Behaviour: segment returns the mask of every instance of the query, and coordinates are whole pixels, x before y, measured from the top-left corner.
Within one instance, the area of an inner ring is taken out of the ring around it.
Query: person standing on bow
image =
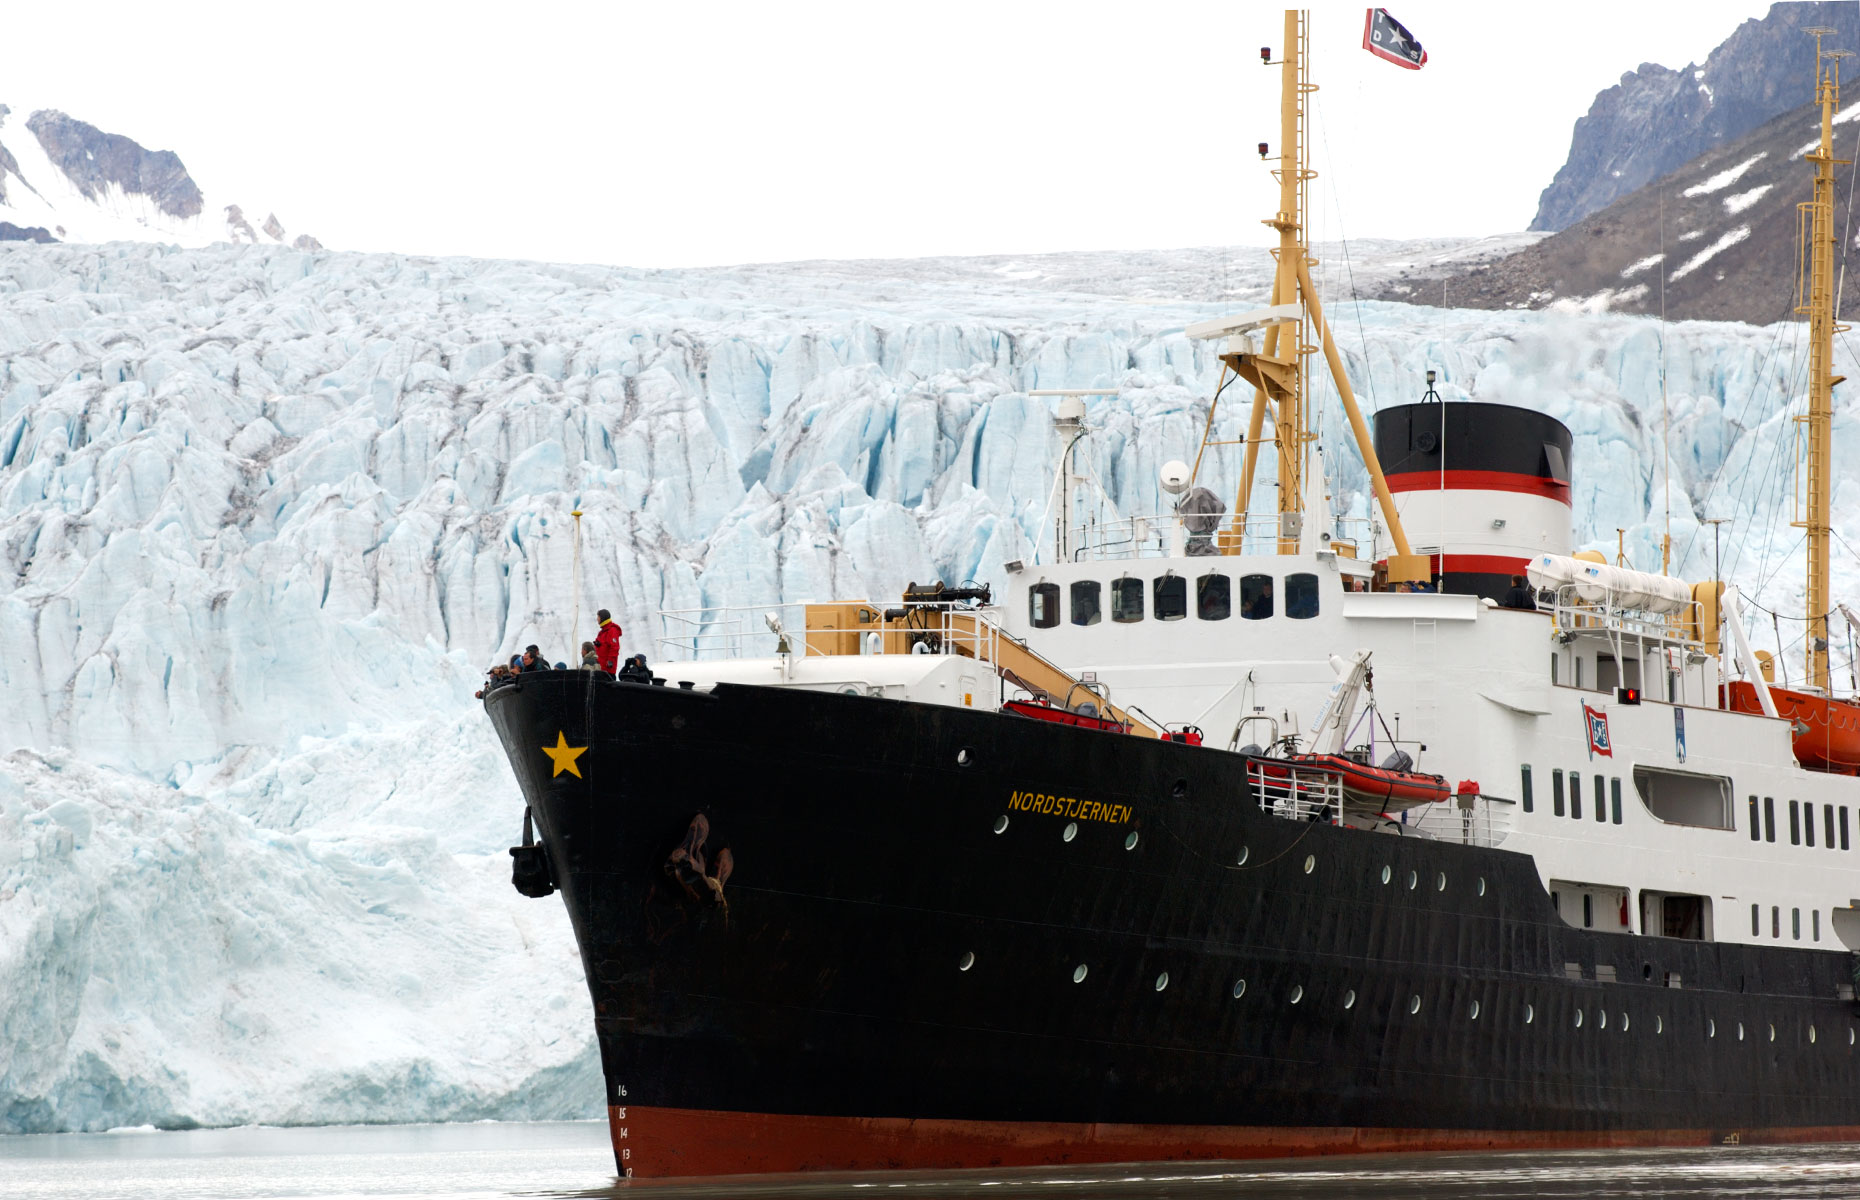
[[[600,627],[594,642],[598,669],[611,675],[616,672],[619,661],[619,650],[622,631],[620,626],[612,621],[610,612],[604,608],[596,612]]]

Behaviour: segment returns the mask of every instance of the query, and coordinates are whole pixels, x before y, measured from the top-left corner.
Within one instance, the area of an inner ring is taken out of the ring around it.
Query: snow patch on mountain
[[[602,1101],[580,968],[561,906],[521,900],[506,882],[522,801],[472,693],[484,667],[534,640],[561,660],[606,605],[626,628],[624,648],[660,659],[658,609],[894,595],[909,580],[1006,582],[1004,566],[1042,543],[1057,445],[1043,388],[1117,388],[1088,409],[1094,435],[1080,448],[1117,514],[1161,512],[1160,466],[1194,452],[1221,369],[1212,346],[1183,336],[1188,323],[1265,304],[1273,265],[1265,252],[1218,250],[661,271],[295,251],[280,247],[0,246],[0,645],[0,1001],[0,1129],[596,1114]],[[1417,399],[1432,368],[1448,402],[1474,397],[1550,412],[1573,430],[1577,539],[1654,565],[1669,503],[1680,575],[1706,577],[1713,543],[1700,518],[1728,516],[1725,568],[1757,603],[1790,612],[1802,595],[1790,480],[1800,329],[1349,302],[1349,284],[1382,286],[1413,264],[1484,250],[1437,241],[1319,250],[1331,317],[1358,396],[1369,408]],[[1325,402],[1321,434],[1339,513],[1368,516],[1367,483],[1336,405]],[[1860,545],[1860,469],[1837,457],[1836,532]],[[1246,404],[1222,404],[1214,437],[1243,437]],[[1203,472],[1232,481],[1240,459],[1220,445]],[[1840,558],[1836,594],[1856,595],[1860,562]],[[1852,445],[1856,412],[1841,399],[1836,434]],[[583,588],[572,590],[579,508]]]

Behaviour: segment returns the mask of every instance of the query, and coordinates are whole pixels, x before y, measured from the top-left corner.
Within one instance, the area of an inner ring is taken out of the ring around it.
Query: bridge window
[[[1553,769],[1552,776],[1553,806],[1553,814],[1559,818],[1565,815],[1564,780],[1564,773],[1562,769]]]
[[[1073,582],[1070,587],[1071,623],[1077,626],[1088,626],[1098,624],[1102,618],[1101,598],[1103,585],[1093,579]]]
[[[1155,618],[1162,621],[1183,620],[1187,615],[1187,579],[1168,572],[1153,581],[1153,601]]]
[[[1142,580],[1126,576],[1111,582],[1111,618],[1114,622],[1123,623],[1140,622],[1144,616],[1144,588]]]
[[[1252,574],[1241,577],[1241,614],[1244,619],[1257,620],[1271,618],[1274,614],[1273,577],[1265,574]]]
[[[1213,621],[1229,619],[1231,613],[1231,579],[1220,573],[1210,573],[1197,579],[1197,615],[1200,620]]]
[[[1319,587],[1317,575],[1308,573],[1290,574],[1286,579],[1286,616],[1292,619],[1310,619],[1319,615]]]
[[[1532,771],[1529,764],[1521,765],[1521,800],[1523,812],[1530,813],[1534,808],[1532,781]]]
[[[1056,626],[1060,619],[1060,590],[1057,584],[1044,581],[1029,588],[1029,623],[1036,628],[1050,628]]]

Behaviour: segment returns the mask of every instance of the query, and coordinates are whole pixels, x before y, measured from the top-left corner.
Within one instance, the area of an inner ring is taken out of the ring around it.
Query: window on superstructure
[[[1266,619],[1274,616],[1273,576],[1265,574],[1249,574],[1241,578],[1241,614],[1243,619],[1252,620]]]
[[[1553,651],[1551,661],[1551,681],[1554,687],[1558,684],[1559,653]]]
[[[1593,899],[1591,894],[1584,892],[1582,896],[1583,924],[1585,928],[1593,928]]]
[[[1816,844],[1816,826],[1814,806],[1812,802],[1804,802],[1803,807],[1804,829],[1804,844],[1812,849]]]
[[[1752,793],[1749,798],[1749,817],[1750,839],[1754,841],[1761,841],[1761,827],[1758,797]]]
[[[1570,815],[1574,819],[1579,820],[1583,817],[1581,794],[1581,777],[1579,772],[1571,772],[1569,777]]]
[[[1070,587],[1071,623],[1076,626],[1088,626],[1100,623],[1102,616],[1101,598],[1103,585],[1093,579],[1073,582]]]
[[[1521,798],[1522,810],[1527,813],[1534,812],[1534,804],[1532,782],[1532,770],[1530,765],[1524,763],[1521,767]]]
[[[1140,622],[1144,616],[1144,588],[1142,580],[1126,576],[1111,582],[1111,620],[1118,623],[1129,623]]]
[[[1594,790],[1592,794],[1596,821],[1605,823],[1607,819],[1606,797],[1604,776],[1600,774],[1593,775]]]
[[[1844,805],[1839,807],[1839,832],[1840,848],[1845,851],[1850,849],[1848,814],[1848,807]]]
[[[1772,938],[1779,939],[1781,935],[1780,928],[1780,910],[1779,906],[1772,906]]]
[[[1057,584],[1044,581],[1029,588],[1029,621],[1034,628],[1052,628],[1060,622],[1060,590]]]
[[[1563,817],[1565,813],[1564,775],[1562,768],[1553,769],[1552,778],[1553,800],[1553,814],[1558,817]]]
[[[1835,849],[1835,829],[1834,810],[1832,804],[1824,804],[1824,839],[1823,843],[1825,847],[1831,849]]]
[[[1819,910],[1811,910],[1811,928],[1812,940],[1819,942],[1820,931]]]
[[[1799,802],[1795,800],[1789,800],[1789,815],[1790,841],[1792,845],[1799,845],[1801,841],[1800,830]]]
[[[1774,804],[1773,797],[1765,796],[1764,801],[1764,830],[1766,842],[1774,843],[1776,839],[1776,828]]]
[[[1285,611],[1289,619],[1310,619],[1319,616],[1319,582],[1316,574],[1300,573],[1287,576],[1285,581],[1286,589]]]
[[[1612,823],[1618,825],[1622,824],[1622,795],[1621,780],[1617,777],[1612,777],[1610,783],[1610,803]]]
[[[1760,937],[1760,906],[1754,902],[1751,906],[1752,937]]]
[[[1153,581],[1153,608],[1156,619],[1162,621],[1172,621],[1185,619],[1187,615],[1187,581],[1185,577],[1176,575],[1171,572]]]
[[[1228,619],[1231,614],[1231,582],[1229,577],[1218,573],[1210,573],[1197,579],[1196,585],[1197,599],[1197,615],[1200,620],[1215,621]]]
[[[1583,660],[1579,657],[1573,657],[1573,686],[1578,689],[1583,688]]]
[[[1792,940],[1800,940],[1801,936],[1800,908],[1792,908]]]

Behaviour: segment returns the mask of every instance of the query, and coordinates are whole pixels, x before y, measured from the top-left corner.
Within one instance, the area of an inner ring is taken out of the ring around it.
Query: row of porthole
[[[1074,840],[1080,827],[1076,821],[1070,821],[1063,828],[1061,832],[1062,841],[1069,843]],[[1010,823],[1007,815],[1003,814],[998,816],[992,831],[998,835],[1005,832]],[[1136,831],[1129,832],[1124,841],[1124,850],[1134,850],[1139,843],[1140,837]]]
[[[1306,994],[1302,985],[1294,984],[1286,996],[1290,1005],[1298,1005]],[[1075,984],[1084,982],[1090,972],[1088,966],[1082,963],[1075,966],[1071,977]],[[1419,993],[1411,995],[1408,1005],[1409,1015],[1418,1015],[1423,1004]],[[958,969],[967,972],[974,965],[975,955],[966,951],[959,960]],[[1236,981],[1231,989],[1234,999],[1243,998],[1247,989],[1247,981],[1243,978]],[[1161,992],[1167,988],[1170,977],[1168,971],[1159,974],[1154,982],[1154,991]],[[1346,1010],[1353,1009],[1356,999],[1355,989],[1347,989],[1342,999],[1342,1007]],[[1469,1002],[1468,1019],[1477,1020],[1483,1009],[1477,999]],[[1527,1002],[1523,1010],[1524,1024],[1534,1024],[1534,1006]],[[1597,1010],[1597,1027],[1604,1030],[1609,1026],[1606,1009]],[[1578,1008],[1573,1015],[1574,1028],[1582,1028],[1585,1020],[1584,1010]],[[1620,1030],[1627,1033],[1631,1027],[1630,1015],[1624,1012],[1620,1015]],[[1818,1029],[1812,1024],[1807,1027],[1807,1039],[1812,1045],[1818,1042]],[[1655,1014],[1654,1032],[1659,1035],[1664,1033],[1664,1016]],[[1715,1019],[1707,1018],[1707,1038],[1716,1037]],[[1739,1041],[1745,1040],[1746,1032],[1742,1022],[1736,1022],[1736,1036]],[[1767,1025],[1768,1041],[1775,1042],[1777,1034],[1774,1023]],[[1849,1027],[1849,1046],[1856,1045],[1856,1031]]]

